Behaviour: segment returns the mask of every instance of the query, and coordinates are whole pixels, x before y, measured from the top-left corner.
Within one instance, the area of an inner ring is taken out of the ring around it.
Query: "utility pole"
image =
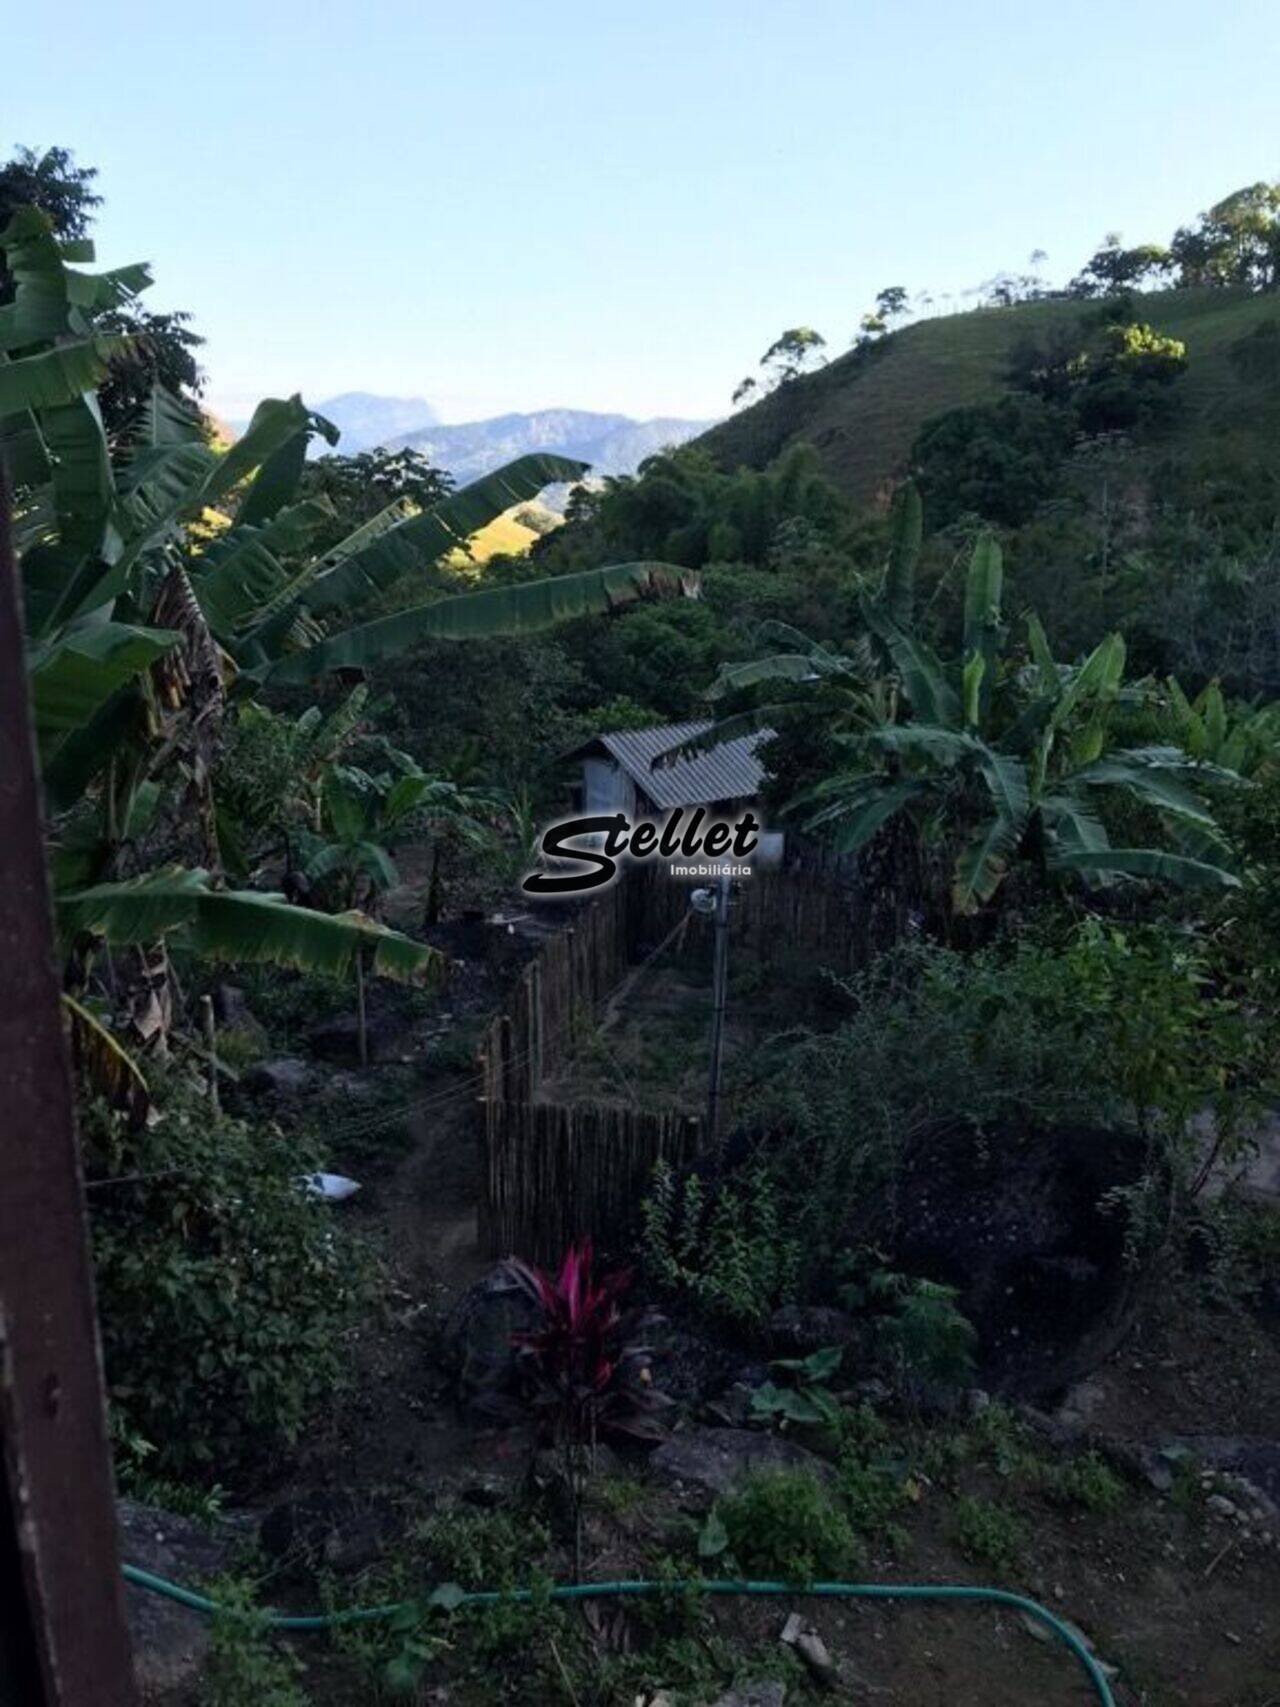
[[[723,1035],[727,988],[728,920],[731,876],[726,868],[720,874],[715,898],[714,921],[713,1003],[709,1071],[707,1119],[707,1144],[715,1151],[719,1144]]]

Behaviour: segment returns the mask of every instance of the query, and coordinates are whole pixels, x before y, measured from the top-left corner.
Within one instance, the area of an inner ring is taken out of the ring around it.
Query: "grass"
[[[1002,373],[1014,344],[1029,336],[1040,337],[1055,325],[1072,325],[1089,305],[1075,300],[1021,304],[1009,309],[983,309],[920,321],[899,331],[867,353],[852,352],[715,427],[700,442],[727,465],[763,466],[794,438],[814,443],[831,478],[855,500],[870,501],[901,473],[916,434],[928,418],[956,407],[993,400],[1005,390]],[[1189,366],[1178,388],[1184,406],[1173,432],[1172,446],[1192,454],[1221,454],[1224,437],[1238,450],[1275,464],[1280,402],[1274,387],[1243,384],[1227,358],[1232,345],[1265,320],[1280,318],[1278,298],[1221,290],[1197,289],[1151,293],[1137,298],[1139,316],[1187,343]]]

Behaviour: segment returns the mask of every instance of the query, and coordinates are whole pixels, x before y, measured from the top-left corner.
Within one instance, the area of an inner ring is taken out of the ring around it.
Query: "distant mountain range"
[[[420,398],[396,398],[356,391],[333,396],[317,406],[317,412],[334,423],[341,431],[340,451],[344,454],[353,454],[387,442],[395,436],[436,424],[440,419],[429,403]]]
[[[343,429],[338,453],[352,454],[381,445],[391,449],[412,448],[465,484],[523,454],[534,451],[553,452],[591,463],[593,475],[633,473],[641,461],[664,447],[679,444],[702,433],[712,423],[665,417],[639,421],[624,415],[565,409],[507,414],[480,421],[453,425],[441,425],[425,400],[386,398],[367,393],[348,393],[317,404],[317,411]]]

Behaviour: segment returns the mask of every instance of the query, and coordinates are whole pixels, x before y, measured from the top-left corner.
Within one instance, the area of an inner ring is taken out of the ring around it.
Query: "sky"
[[[704,418],[726,413],[731,390],[783,327],[813,325],[839,354],[879,288],[896,283],[968,307],[967,290],[1045,250],[1047,277],[1065,281],[1113,228],[1131,242],[1160,240],[1234,187],[1280,173],[1280,111],[1274,94],[1280,20],[1277,0],[925,1],[898,7],[876,0],[576,0],[439,5],[433,0],[234,0],[196,7],[140,0],[118,9],[76,0],[40,7],[0,0],[8,72],[0,105],[0,147],[64,145],[100,171],[99,261],[152,261],[152,307],[189,309],[207,341],[208,402],[231,418],[247,414],[258,397],[300,391],[311,403],[347,389],[426,398],[448,422],[553,406]]]

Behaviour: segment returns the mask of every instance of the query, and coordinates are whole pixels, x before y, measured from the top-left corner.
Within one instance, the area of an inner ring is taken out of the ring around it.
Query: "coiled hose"
[[[1010,1592],[982,1586],[870,1584],[815,1582],[801,1588],[780,1581],[695,1579],[668,1581],[637,1579],[553,1586],[548,1590],[519,1589],[463,1591],[456,1606],[487,1605],[500,1602],[527,1603],[535,1597],[561,1601],[648,1596],[691,1590],[714,1595],[773,1597],[807,1596],[832,1599],[970,1601],[1010,1607],[1038,1621],[1073,1654],[1086,1676],[1101,1707],[1117,1707],[1103,1669],[1075,1631],[1038,1602]],[[216,1601],[128,1563],[122,1569],[126,1581],[206,1615],[239,1616],[259,1620],[270,1630],[315,1632],[347,1625],[384,1621],[403,1613],[408,1603],[355,1607],[331,1613],[295,1615],[269,1611],[246,1613],[220,1606]]]

